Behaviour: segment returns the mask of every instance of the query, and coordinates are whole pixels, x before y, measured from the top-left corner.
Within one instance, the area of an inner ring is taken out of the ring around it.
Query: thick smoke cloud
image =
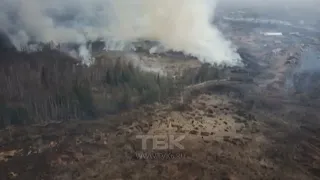
[[[225,39],[219,31],[211,25],[216,3],[214,0],[120,0],[29,0],[2,0],[0,3],[0,26],[2,31],[9,35],[10,39],[16,47],[23,45],[30,41],[42,42],[71,43],[84,43],[88,40],[104,39],[111,43],[123,44],[120,47],[124,48],[126,44],[141,39],[155,40],[160,42],[167,49],[178,51],[182,51],[186,54],[190,54],[196,56],[201,60],[213,63],[233,65],[238,64],[240,59],[233,48],[231,43]]]
[[[15,45],[18,46],[32,40],[35,41],[47,42],[52,41],[61,43],[70,42],[74,42],[76,43],[83,42],[91,38],[96,38],[100,36],[104,37],[105,35],[100,32],[106,32],[105,28],[107,28],[106,22],[108,21],[107,14],[98,14],[100,10],[94,9],[98,7],[102,8],[101,12],[103,13],[107,11],[107,3],[101,0],[77,0],[79,1],[71,0],[60,0],[56,1],[42,0],[30,0],[26,1],[22,0],[2,0],[0,8],[0,21],[2,30],[11,36],[10,37]]]

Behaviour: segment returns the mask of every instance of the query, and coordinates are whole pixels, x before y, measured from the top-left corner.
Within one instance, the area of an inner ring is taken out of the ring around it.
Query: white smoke
[[[132,49],[130,43],[142,39],[154,40],[158,41],[167,49],[175,51],[181,51],[188,55],[197,56],[199,60],[218,64],[235,65],[240,62],[240,58],[232,46],[231,42],[227,41],[219,31],[211,24],[216,4],[216,0],[54,0],[1,0],[0,5],[0,25],[3,31],[8,34],[13,42],[17,47],[31,40],[45,42],[53,41],[56,43],[75,43],[84,44],[88,40],[94,40],[101,38],[106,39],[106,49]]]
[[[91,53],[91,47],[92,46],[88,47],[84,44],[80,46],[79,49],[79,55],[81,59],[82,59],[84,64],[90,65],[93,61],[93,59]]]
[[[226,40],[220,32],[211,24],[215,8],[215,0],[158,0],[140,0],[127,2],[123,0],[119,0],[112,4],[115,10],[116,20],[112,26],[115,29],[111,29],[118,38],[122,38],[129,41],[140,38],[158,41],[167,49],[175,51],[181,51],[188,55],[192,55],[197,57],[202,61],[212,63],[234,65],[239,63],[240,58],[233,48],[230,42]]]

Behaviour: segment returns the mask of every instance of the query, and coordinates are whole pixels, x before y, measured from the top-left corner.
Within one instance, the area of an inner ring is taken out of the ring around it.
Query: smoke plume
[[[132,43],[139,40],[154,40],[160,42],[161,46],[168,50],[181,51],[188,55],[192,55],[198,57],[200,61],[218,64],[235,65],[240,63],[240,58],[231,43],[223,37],[222,33],[217,30],[211,23],[214,15],[216,0],[54,0],[2,0],[0,3],[0,26],[4,32],[8,35],[15,46],[18,47],[32,41],[38,42],[75,43],[84,44],[89,40],[94,40],[101,38],[105,40],[107,49],[116,49],[128,47]],[[83,48],[81,52],[85,52]]]

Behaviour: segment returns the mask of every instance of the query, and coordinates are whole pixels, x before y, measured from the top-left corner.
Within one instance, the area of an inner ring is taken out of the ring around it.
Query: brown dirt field
[[[52,123],[23,127],[11,127],[0,131],[0,179],[5,180],[13,179],[20,180],[67,180],[71,179],[82,180],[148,180],[152,179],[183,180],[255,180],[260,179],[271,180],[309,180],[320,179],[320,138],[319,113],[317,107],[307,107],[281,96],[280,87],[276,90],[260,89],[266,86],[259,86],[251,92],[265,92],[260,94],[248,95],[251,90],[245,90],[244,95],[233,89],[216,90],[212,89],[192,94],[191,102],[180,107],[172,99],[172,103],[143,106],[116,116],[108,116],[95,121],[74,121],[63,123]],[[159,135],[185,135],[182,144],[185,149],[161,150],[142,150],[141,142],[135,137],[140,134]],[[272,72],[278,76],[280,71],[267,71]],[[269,80],[267,84],[278,83]],[[283,73],[285,69],[276,67]]]
[[[304,123],[297,127],[280,120],[274,115],[271,120],[258,112],[244,108],[246,104],[231,100],[227,95],[219,96],[206,94],[197,96],[186,111],[177,111],[166,105],[149,106],[126,113],[119,117],[107,117],[103,120],[87,122],[56,123],[39,126],[25,127],[6,129],[1,132],[0,167],[0,179],[143,179],[298,179],[312,179],[319,178],[319,150],[320,146],[318,129]],[[185,134],[187,138],[183,139],[184,150],[159,151],[146,152],[141,150],[141,142],[134,137],[139,134]],[[142,156],[158,152],[155,157]],[[299,128],[300,132],[296,132]]]

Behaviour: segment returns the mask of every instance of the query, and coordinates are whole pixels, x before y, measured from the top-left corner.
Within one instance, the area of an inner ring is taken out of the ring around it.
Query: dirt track
[[[320,179],[320,137],[319,114],[315,107],[306,107],[282,95],[283,79],[279,78],[275,81],[261,78],[264,72],[262,72],[250,90],[236,85],[231,88],[227,86],[205,88],[201,91],[192,94],[190,103],[183,106],[177,106],[175,100],[168,104],[158,104],[142,107],[118,116],[106,117],[100,120],[87,122],[55,123],[46,125],[5,129],[0,132],[0,178],[4,180],[9,179],[55,179],[60,180],[75,179],[128,180],[126,179],[147,180],[153,179],[210,180],[215,179],[219,180],[280,179],[297,180]],[[141,151],[141,142],[135,138],[139,134],[183,134],[187,136],[182,142],[184,150],[156,151]],[[270,69],[264,73],[273,73],[275,77],[279,77],[287,70],[278,63],[274,69]],[[269,86],[278,87],[270,90]]]

